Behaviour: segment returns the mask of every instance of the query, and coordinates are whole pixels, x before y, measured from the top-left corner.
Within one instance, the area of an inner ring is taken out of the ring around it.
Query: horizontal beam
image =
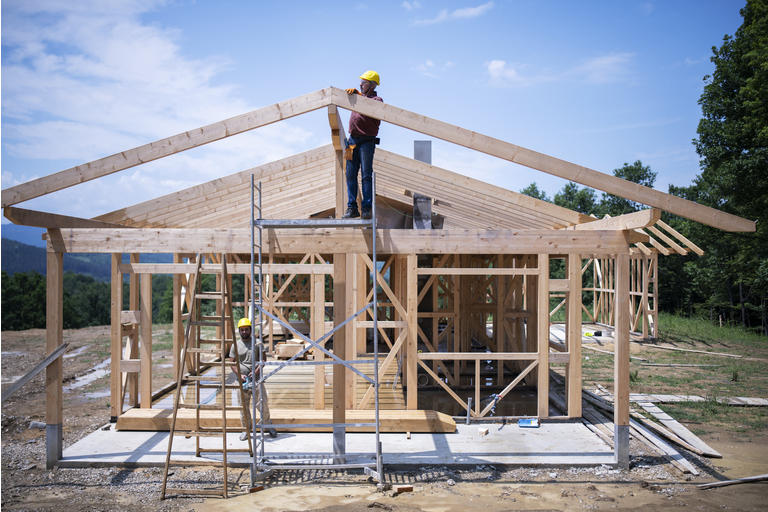
[[[483,276],[496,275],[537,275],[539,269],[535,268],[495,268],[491,267],[485,268],[459,268],[442,267],[438,268],[417,268],[417,274],[422,275],[479,275]]]
[[[656,208],[652,208],[613,217],[608,217],[581,224],[575,225],[563,229],[578,230],[604,230],[617,229],[619,230],[643,228],[654,225],[661,217],[661,211]]]
[[[8,206],[3,209],[3,213],[5,217],[15,224],[20,225],[50,228],[121,228],[126,226],[95,220],[50,213]]]
[[[616,254],[629,252],[628,244],[638,240],[647,241],[647,235],[625,231],[586,231],[536,230],[513,231],[509,230],[393,230],[377,230],[377,251],[382,254],[562,254],[572,252],[583,254]],[[108,253],[134,252],[147,253],[191,253],[204,252],[249,253],[251,249],[250,230],[246,228],[230,229],[77,229],[57,229],[51,240],[53,250],[57,252]],[[345,253],[371,253],[371,230],[322,228],[312,230],[304,229],[264,230],[263,251],[268,254]]]
[[[126,274],[190,274],[196,272],[196,264],[192,263],[187,264],[183,263],[124,263],[119,265],[120,272]],[[290,274],[307,275],[311,274],[320,275],[333,274],[333,264],[262,264],[263,274]],[[241,274],[250,275],[251,271],[250,263],[227,263],[227,271],[230,275]],[[221,264],[203,264],[200,271],[204,274],[221,274]]]
[[[340,89],[331,87],[332,102],[340,107],[494,156],[631,200],[654,207],[727,231],[755,232],[755,222],[632,182],[494,138],[358,95],[350,95]]]
[[[327,88],[234,117],[147,144],[8,188],[2,191],[2,206],[5,207],[120,171],[147,162],[219,140],[231,136],[330,105],[331,89]]]
[[[504,353],[482,352],[423,352],[418,354],[419,360],[462,360],[471,361],[502,360],[510,360],[531,361],[538,360],[539,353]],[[558,352],[556,353],[549,353],[549,361],[553,363],[563,363],[568,362],[569,352]]]

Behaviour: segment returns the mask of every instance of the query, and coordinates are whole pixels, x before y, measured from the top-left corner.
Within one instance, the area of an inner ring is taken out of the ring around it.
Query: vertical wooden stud
[[[406,308],[408,329],[407,346],[407,373],[408,377],[407,400],[407,409],[411,410],[418,409],[417,382],[418,357],[417,346],[418,339],[417,326],[418,279],[417,272],[417,254],[408,254],[406,261]]]
[[[614,357],[614,417],[616,442],[615,447],[617,462],[621,467],[628,467],[629,460],[628,445],[629,413],[629,370],[630,366],[629,349],[629,255],[625,253],[616,255],[615,278],[615,313],[614,338],[615,342]]]
[[[51,470],[62,457],[63,435],[63,360],[60,356],[46,368],[45,378],[46,400],[46,468]],[[46,352],[50,353],[63,343],[63,254],[59,252],[53,252],[49,241],[46,256]],[[118,369],[117,376],[117,384],[120,385]]]
[[[333,424],[333,449],[335,462],[343,462],[345,451],[345,426],[338,425],[345,422],[346,387],[345,378],[345,368],[337,363],[333,368]],[[333,258],[334,270],[333,288],[334,292],[334,324],[339,325],[345,320],[346,302],[346,270],[347,256],[343,253],[336,253]],[[341,357],[345,353],[346,337],[346,329],[342,328],[335,332],[333,339],[333,352]]]
[[[345,319],[351,317],[355,312],[356,300],[358,292],[357,281],[358,273],[357,264],[360,259],[357,254],[347,254],[346,265],[345,269],[346,275],[346,288]],[[337,354],[345,360],[355,360],[357,348],[356,339],[357,329],[354,321],[348,323],[345,327],[345,351]],[[345,403],[346,409],[350,410],[356,408],[356,402],[357,374],[346,368],[345,377],[346,382]]]
[[[569,254],[567,263],[569,287],[567,302],[567,339],[569,355],[569,361],[567,365],[567,378],[568,416],[574,418],[582,417],[582,366],[581,355],[582,333],[582,319],[581,310],[582,306],[581,293],[582,288],[581,257],[577,254]]]
[[[543,419],[549,416],[549,301],[549,254],[539,254],[538,258],[537,309],[537,334],[538,358],[537,391],[538,400],[537,405],[538,416]]]
[[[311,313],[311,330],[310,337],[315,341],[325,333],[325,275],[321,274],[312,274],[311,279],[312,310]],[[325,409],[325,365],[315,365],[314,370],[314,382],[313,405],[315,409]],[[319,350],[313,350],[314,358],[317,362],[324,360],[324,353]]]
[[[111,255],[111,316],[110,385],[110,421],[116,422],[118,417],[122,413],[120,406],[122,394],[121,383],[121,373],[120,364],[122,353],[122,337],[121,316],[123,295],[122,293],[123,285],[122,274],[119,269],[123,254],[117,253]]]
[[[141,335],[140,344],[140,404],[141,408],[151,408],[152,402],[152,290],[151,286],[152,274],[142,274],[140,285],[140,302],[139,306],[140,314],[140,331]]]

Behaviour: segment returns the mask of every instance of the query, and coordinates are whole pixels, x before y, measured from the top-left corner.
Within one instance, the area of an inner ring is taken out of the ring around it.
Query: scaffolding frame
[[[372,172],[372,198],[371,219],[264,219],[262,207],[262,184],[255,185],[255,176],[251,173],[251,210],[250,223],[251,245],[251,287],[249,317],[252,325],[259,325],[258,343],[254,328],[251,329],[251,354],[258,352],[258,358],[251,367],[252,394],[259,387],[259,398],[264,398],[265,381],[284,367],[296,365],[342,365],[374,386],[374,423],[350,423],[284,424],[266,423],[262,421],[265,403],[252,397],[251,404],[251,428],[249,433],[256,441],[250,464],[251,487],[255,486],[257,480],[264,480],[277,470],[351,469],[362,469],[379,483],[383,482],[382,446],[380,439],[379,367],[378,332],[377,258],[376,235],[376,173]],[[372,260],[374,264],[374,275],[372,287],[372,301],[315,340],[304,334],[263,308],[263,228],[322,228],[326,227],[348,227],[371,228]],[[306,454],[298,453],[267,457],[265,450],[265,433],[271,428],[318,428],[331,427],[333,432],[333,454]],[[372,307],[373,333],[373,360],[345,360],[327,349],[321,344],[364,312]],[[305,346],[286,361],[265,361],[263,323],[266,316],[305,342]],[[347,463],[344,438],[347,427],[375,427],[374,461],[370,463]],[[296,360],[313,347],[331,358],[322,361]],[[360,363],[373,363],[373,380],[352,365]],[[277,366],[266,375],[267,368]],[[254,321],[258,310],[258,324]],[[256,421],[257,405],[259,414]],[[282,458],[286,463],[277,462]]]

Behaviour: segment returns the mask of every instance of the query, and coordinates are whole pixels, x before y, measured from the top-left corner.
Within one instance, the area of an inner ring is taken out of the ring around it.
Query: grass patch
[[[721,327],[701,318],[684,317],[667,313],[659,312],[659,341],[674,343],[703,343],[721,348],[730,347],[737,349],[736,353],[740,353],[738,349],[756,348],[762,351],[768,351],[768,338],[760,335],[741,327],[725,325]]]

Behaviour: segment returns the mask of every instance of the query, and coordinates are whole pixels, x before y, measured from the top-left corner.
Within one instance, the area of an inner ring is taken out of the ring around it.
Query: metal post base
[[[629,469],[629,435],[630,427],[627,425],[614,425],[614,456],[615,462],[620,469]]]
[[[376,482],[380,483],[382,482],[382,478],[380,472],[372,469],[372,468],[368,467],[364,468],[364,473],[369,476],[373,478]]]
[[[345,448],[345,427],[342,425],[333,425],[333,448],[334,458],[333,460],[335,464],[344,464],[346,459],[345,456],[346,451]]]
[[[62,457],[63,433],[62,424],[46,424],[46,469],[53,469],[54,467]]]

